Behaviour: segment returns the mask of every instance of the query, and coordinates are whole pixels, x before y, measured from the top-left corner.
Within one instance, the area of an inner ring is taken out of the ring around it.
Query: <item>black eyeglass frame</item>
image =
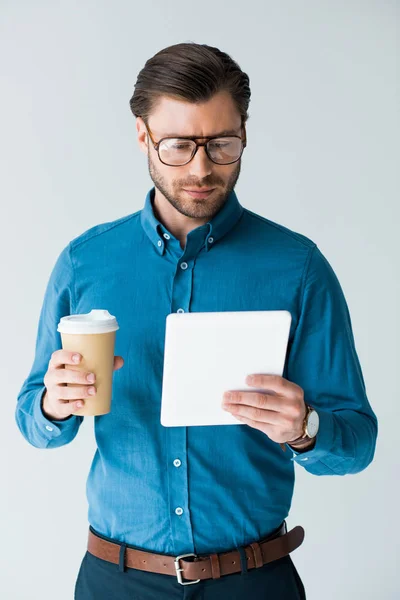
[[[145,125],[146,129],[154,147],[157,152],[160,161],[167,166],[178,167],[188,164],[195,156],[200,146],[205,146],[205,151],[209,159],[215,164],[222,166],[233,164],[240,159],[247,144],[246,132],[244,137],[237,135],[207,136],[200,137],[180,136],[181,137],[172,136],[162,137],[158,142],[155,142],[153,138],[150,130],[146,124]],[[162,141],[167,139],[181,139],[194,141],[196,145],[195,149],[190,159],[185,163],[178,165],[170,165],[162,160],[159,153],[159,147]],[[219,163],[213,160],[209,154],[207,145],[210,141],[215,139],[230,138],[233,137],[239,138],[242,142],[242,148],[239,157],[229,163]],[[196,139],[204,139],[207,141],[203,143],[197,142]],[[245,131],[242,124],[241,129]]]

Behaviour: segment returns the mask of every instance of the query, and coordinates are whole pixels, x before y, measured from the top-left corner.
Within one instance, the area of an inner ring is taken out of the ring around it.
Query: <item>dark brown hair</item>
[[[130,107],[135,117],[140,116],[148,126],[148,117],[154,109],[160,97],[164,96],[196,103],[201,103],[209,100],[217,93],[223,91],[229,92],[241,116],[243,126],[249,118],[248,109],[251,94],[248,75],[241,70],[239,66],[229,55],[215,47],[192,42],[176,44],[165,48],[155,54],[152,58],[148,59],[138,76],[133,95],[130,101]]]

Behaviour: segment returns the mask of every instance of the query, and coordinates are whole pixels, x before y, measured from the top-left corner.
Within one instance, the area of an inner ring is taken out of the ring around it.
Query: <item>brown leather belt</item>
[[[157,573],[177,576],[178,582],[184,585],[197,583],[201,580],[210,578],[217,579],[222,576],[242,571],[240,552],[236,549],[231,551],[206,555],[186,554],[175,557],[168,555],[153,553],[133,548],[123,544],[108,541],[96,535],[89,528],[88,545],[87,549],[90,553],[99,558],[120,565],[121,570],[126,567]],[[267,537],[257,542],[253,542],[243,548],[247,559],[247,569],[257,568],[285,556],[300,546],[303,542],[305,533],[303,527],[297,526],[288,532],[285,520],[280,527]],[[191,556],[194,560],[185,560]]]

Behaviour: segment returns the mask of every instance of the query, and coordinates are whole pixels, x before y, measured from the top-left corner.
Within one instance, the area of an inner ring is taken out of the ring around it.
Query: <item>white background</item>
[[[235,191],[242,205],[311,238],[330,261],[342,285],[350,310],[356,343],[370,401],[380,423],[375,461],[358,475],[315,477],[296,465],[296,486],[288,526],[303,525],[306,533],[305,543],[291,555],[306,586],[308,600],[399,599],[398,566],[399,508],[399,265],[398,256],[399,234],[399,89],[398,66],[399,3],[394,1],[308,1],[187,2],[2,1],[0,7],[0,110],[1,286],[0,305],[1,323],[0,368],[4,427],[1,434],[0,557],[0,596],[5,599],[70,600],[86,543],[88,523],[85,484],[94,451],[93,418],[86,418],[75,441],[66,447],[44,451],[30,446],[19,433],[14,418],[17,394],[32,365],[38,319],[47,280],[59,252],[73,238],[95,224],[115,219],[141,209],[151,183],[145,158],[136,142],[135,119],[128,108],[136,78],[145,61],[165,46],[184,41],[211,44],[229,53],[250,76],[252,95],[242,172]]]

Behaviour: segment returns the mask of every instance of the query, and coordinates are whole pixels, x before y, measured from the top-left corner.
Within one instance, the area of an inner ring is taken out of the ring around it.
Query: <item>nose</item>
[[[197,150],[196,154],[188,164],[189,172],[197,176],[198,179],[202,179],[212,172],[213,164],[208,157],[205,150],[205,146],[200,146]]]

